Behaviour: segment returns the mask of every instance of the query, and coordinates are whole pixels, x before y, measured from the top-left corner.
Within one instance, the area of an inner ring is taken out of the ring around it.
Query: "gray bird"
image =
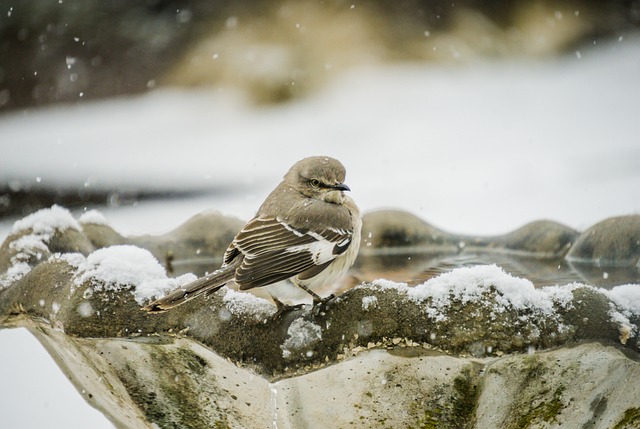
[[[144,307],[146,311],[153,313],[165,311],[203,294],[213,293],[232,280],[243,290],[270,285],[287,279],[312,296],[315,304],[331,299],[332,295],[324,299],[315,292],[324,287],[333,285],[354,264],[359,248],[362,221],[359,210],[354,201],[343,192],[351,190],[344,182],[346,173],[344,166],[337,160],[329,157],[318,156],[303,159],[292,166],[281,182],[269,195],[260,207],[255,217],[246,224],[227,248],[221,268],[178,289]],[[282,309],[282,305],[277,296],[272,296],[277,305]]]

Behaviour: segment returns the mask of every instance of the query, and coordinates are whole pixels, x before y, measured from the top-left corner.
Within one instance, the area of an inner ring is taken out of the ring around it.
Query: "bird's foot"
[[[322,298],[316,295],[313,300],[313,312],[317,315],[322,313],[326,310],[327,306],[327,304],[336,298],[335,294],[331,294],[327,296],[323,298]]]
[[[289,312],[303,308],[306,304],[288,305],[273,297],[272,298],[276,306],[277,310],[273,317],[275,319],[279,319],[285,314]]]

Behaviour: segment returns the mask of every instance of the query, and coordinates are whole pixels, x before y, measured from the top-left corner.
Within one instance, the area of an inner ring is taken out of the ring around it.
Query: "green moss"
[[[422,414],[416,425],[408,428],[413,429],[462,429],[474,427],[476,406],[480,390],[476,379],[469,368],[465,368],[460,373],[453,381],[452,391],[450,393],[436,392],[435,396],[439,398],[428,403],[422,410]],[[440,393],[444,393],[441,397]]]
[[[524,376],[523,383],[528,384],[534,381],[539,379],[546,374],[547,368],[543,362],[539,358],[535,356],[527,356],[524,361]]]
[[[630,408],[625,411],[622,419],[615,425],[613,429],[620,429],[635,428],[640,427],[640,408]]]
[[[479,393],[479,389],[468,368],[465,368],[454,380],[454,385],[455,395],[453,399],[453,423],[457,423],[457,427],[471,427],[473,422]]]
[[[150,382],[143,377],[127,364],[120,376],[130,396],[146,417],[148,421],[156,424],[161,428],[225,429],[229,427],[224,411],[215,417],[218,406],[210,398],[216,395],[209,395],[205,398],[196,394],[191,385],[195,379],[205,376],[206,361],[189,349],[181,348],[175,350],[159,348],[155,348],[149,353],[153,367],[153,373],[163,375]],[[180,376],[180,382],[175,381],[176,376]]]
[[[191,350],[186,348],[178,348],[177,352],[180,362],[187,366],[188,369],[194,373],[200,375],[204,374],[204,371],[207,365],[206,361],[200,356],[196,354]]]
[[[557,422],[557,416],[566,405],[563,403],[561,398],[565,388],[564,386],[559,386],[555,391],[551,400],[542,402],[524,414],[520,415],[514,425],[510,426],[510,428],[517,429],[524,429],[532,427],[535,423],[543,421],[549,423]]]
[[[420,423],[419,429],[437,429],[443,426],[440,426],[440,419],[436,416],[432,415],[428,410],[425,411],[424,419],[421,420]]]

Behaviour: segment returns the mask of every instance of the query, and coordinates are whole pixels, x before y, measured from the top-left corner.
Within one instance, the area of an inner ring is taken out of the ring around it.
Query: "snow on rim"
[[[39,210],[15,222],[12,229],[13,234],[19,233],[23,231],[31,229],[33,234],[52,234],[57,230],[63,231],[67,229],[74,229],[80,231],[81,229],[80,225],[72,215],[69,210],[58,205],[53,205],[52,208]]]
[[[186,274],[176,278],[167,277],[165,270],[149,251],[132,245],[118,245],[97,250],[89,255],[84,262],[79,265],[78,270],[75,276],[74,283],[79,286],[86,282],[91,282],[93,291],[120,291],[133,287],[132,292],[137,303],[141,305],[150,300],[163,296],[168,292],[195,280],[196,276],[192,274]]]
[[[496,311],[501,312],[508,308],[514,308],[520,310],[527,308],[538,311],[546,315],[551,316],[555,314],[554,306],[559,305],[565,307],[569,306],[573,297],[571,291],[581,285],[577,284],[562,286],[539,288],[535,288],[532,282],[526,279],[513,276],[507,273],[500,267],[494,264],[458,268],[442,274],[414,287],[409,287],[404,283],[396,283],[386,280],[376,280],[371,284],[376,288],[395,288],[404,293],[413,301],[419,304],[431,300],[427,312],[429,316],[439,321],[446,319],[445,312],[454,300],[459,300],[464,304],[481,300],[491,287],[496,290]]]
[[[10,243],[9,248],[15,253],[11,258],[9,267],[5,273],[0,274],[0,289],[6,288],[23,277],[31,271],[31,262],[34,258],[39,260],[48,255],[49,251],[48,244],[55,232],[69,229],[80,230],[80,226],[68,209],[53,204],[52,208],[39,210],[15,222],[12,228],[12,234],[19,234],[28,232]]]
[[[109,225],[106,218],[100,211],[94,209],[88,211],[84,213],[80,216],[79,221],[82,224],[90,224],[105,225]]]
[[[322,340],[322,328],[314,323],[303,318],[298,318],[292,322],[287,331],[287,338],[281,346],[283,359],[291,357],[294,352],[302,351],[311,347],[317,342]],[[307,356],[314,351],[308,349],[306,352]]]
[[[228,288],[223,298],[223,301],[230,313],[239,316],[246,314],[253,315],[255,320],[262,320],[271,316],[277,312],[276,308],[266,300],[249,293],[236,291]]]
[[[638,330],[630,318],[640,316],[640,285],[634,284],[618,286],[608,290],[578,283],[573,283],[561,286],[554,286],[535,288],[529,280],[512,276],[496,265],[478,265],[478,266],[458,268],[431,279],[410,289],[405,283],[398,283],[382,279],[376,280],[369,286],[357,286],[383,290],[394,289],[403,294],[416,303],[428,305],[425,309],[427,315],[437,321],[446,321],[446,312],[454,300],[460,300],[463,304],[483,300],[483,295],[493,288],[497,293],[495,297],[496,303],[494,311],[501,312],[511,308],[520,310],[530,309],[549,317],[556,316],[555,307],[569,308],[572,304],[573,292],[576,288],[588,288],[611,299],[610,320],[619,326],[620,340],[624,345],[628,339],[637,335]]]

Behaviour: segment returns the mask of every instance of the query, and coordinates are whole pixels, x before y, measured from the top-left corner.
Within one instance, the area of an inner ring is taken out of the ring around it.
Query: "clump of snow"
[[[368,287],[372,286],[375,290],[387,290],[392,289],[396,290],[407,293],[410,288],[406,283],[400,282],[395,282],[390,280],[384,279],[377,279],[372,282],[370,286],[366,286]],[[357,286],[360,287],[362,286]]]
[[[141,305],[147,301],[164,295],[168,292],[197,279],[193,274],[188,274],[175,278],[168,278],[164,269],[148,250],[130,245],[118,245],[97,250],[89,255],[86,259],[78,268],[74,281],[77,286],[89,281],[92,285],[93,291],[119,291],[125,289],[131,289],[136,301]]]
[[[617,286],[609,290],[603,290],[603,293],[617,305],[622,310],[630,314],[640,315],[640,285],[634,284],[628,284],[626,285]]]
[[[28,263],[24,262],[17,262],[12,264],[4,274],[0,275],[0,290],[1,290],[9,286],[23,277],[31,271],[31,267]]]
[[[46,234],[32,234],[28,235],[25,235],[15,240],[10,243],[9,248],[17,252],[27,252],[31,255],[41,255],[44,253],[48,252],[48,247],[46,242],[50,239],[50,235]]]
[[[525,309],[534,309],[551,316],[554,312],[554,303],[551,296],[542,289],[536,289],[531,281],[509,275],[501,268],[495,265],[480,265],[471,267],[464,267],[453,270],[431,279],[424,283],[408,290],[407,294],[409,298],[419,303],[430,299],[431,305],[427,311],[430,316],[437,320],[443,320],[446,316],[445,310],[451,305],[452,300],[460,301],[464,304],[481,299],[492,287],[497,292],[496,297],[497,302],[495,310],[502,313],[506,308]]]
[[[12,229],[13,234],[19,233],[26,230],[32,230],[32,233],[37,235],[48,234],[52,234],[57,230],[63,231],[67,229],[71,229],[80,230],[80,226],[68,210],[57,205],[53,205],[50,209],[42,209],[15,222]]]
[[[62,261],[67,263],[73,267],[77,270],[81,265],[85,263],[86,259],[85,256],[80,253],[65,253],[64,254],[58,253],[53,254],[49,259],[49,262]]]
[[[601,291],[613,302],[609,313],[612,320],[617,323],[620,334],[620,342],[625,345],[627,341],[638,334],[638,329],[629,319],[634,316],[640,317],[640,285],[632,284],[628,284],[615,287],[610,290],[605,290]]]
[[[80,304],[79,304],[77,308],[77,312],[83,317],[91,317],[95,312],[90,302],[86,301],[85,301]]]
[[[377,308],[378,306],[378,298],[375,296],[366,296],[362,298],[362,307],[364,311],[367,311],[372,308]]]
[[[263,320],[271,316],[276,312],[276,308],[266,300],[258,297],[250,293],[236,291],[228,288],[227,291],[223,298],[223,302],[230,313],[237,316],[242,316],[247,315],[251,316],[256,320]]]
[[[28,232],[10,243],[9,248],[13,253],[8,270],[0,276],[0,289],[7,287],[30,272],[33,260],[40,260],[49,254],[48,244],[55,232],[70,229],[80,230],[79,225],[68,210],[57,205],[53,205],[50,209],[42,209],[15,222],[12,229],[12,233],[17,235]]]
[[[309,321],[302,318],[298,318],[292,322],[287,331],[287,337],[285,341],[281,346],[283,358],[289,358],[293,352],[300,351],[311,346],[321,340],[322,340],[322,332],[321,327]]]
[[[570,308],[573,304],[573,291],[577,288],[587,288],[604,295],[611,300],[610,320],[618,325],[622,344],[638,334],[637,326],[629,319],[640,316],[640,285],[633,284],[618,286],[608,290],[578,283],[573,283],[561,286],[550,286],[537,289],[529,280],[512,276],[496,265],[478,265],[478,266],[458,268],[431,279],[413,288],[408,287],[406,283],[398,283],[387,280],[376,280],[368,287],[379,290],[394,289],[419,304],[427,303],[425,310],[428,316],[437,321],[444,321],[447,317],[447,312],[453,301],[458,301],[464,304],[480,301],[491,291],[495,291],[491,298],[496,301],[492,310],[498,314],[509,309],[524,310],[526,309],[547,317],[557,317],[555,308]],[[363,300],[363,310],[369,308],[369,303],[365,301],[366,296]],[[566,327],[561,324],[557,327],[561,331]]]
[[[100,211],[96,210],[90,210],[80,215],[79,222],[83,224],[109,225],[104,215]]]

